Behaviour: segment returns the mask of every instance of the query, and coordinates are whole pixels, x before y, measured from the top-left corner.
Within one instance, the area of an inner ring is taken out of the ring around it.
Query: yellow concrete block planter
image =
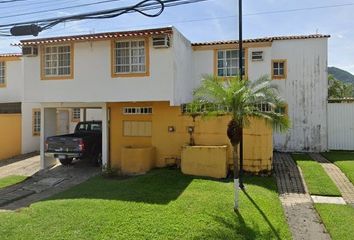
[[[184,174],[217,178],[226,178],[228,169],[227,145],[222,146],[184,146],[182,150],[181,163],[181,169]]]
[[[121,164],[122,162],[121,169],[122,173],[130,175],[135,174],[143,174],[147,172],[153,168],[154,167],[155,157],[155,147],[148,147],[130,146],[126,146],[128,147],[123,147],[121,151]]]

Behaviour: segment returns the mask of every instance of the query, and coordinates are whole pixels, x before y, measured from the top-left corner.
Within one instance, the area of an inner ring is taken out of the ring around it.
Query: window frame
[[[32,109],[32,135],[35,136],[40,136],[41,128],[41,109],[35,108],[36,109]],[[37,131],[36,126],[36,113],[39,113],[39,131]]]
[[[147,37],[140,37],[136,38],[118,38],[111,40],[111,76],[112,78],[123,77],[143,77],[150,76],[150,39]],[[145,49],[145,72],[134,72],[122,73],[118,73],[115,71],[116,63],[116,42],[123,42],[140,41],[138,40],[146,42],[144,43]]]
[[[7,85],[7,66],[6,61],[2,60],[0,60],[0,64],[3,64],[3,67],[0,66],[0,68],[3,68],[2,73],[3,71],[3,83],[0,82],[0,88],[5,88]]]
[[[239,50],[238,48],[234,48],[224,47],[226,48],[221,47],[221,48],[214,49],[214,76],[220,77],[223,78],[230,78],[238,76],[238,74],[234,76],[219,76],[218,73],[218,52],[221,51]],[[247,79],[248,75],[248,58],[249,52],[247,47],[243,47],[244,53],[244,59],[245,63],[244,68],[244,73],[242,76]],[[237,67],[238,69],[238,66]]]
[[[66,43],[64,44],[49,44],[41,45],[40,48],[40,62],[41,80],[72,80],[74,75],[74,43]],[[65,46],[69,46],[70,48],[70,74],[66,75],[49,75],[49,76],[45,74],[45,48],[48,47],[62,47]]]
[[[285,59],[272,59],[271,66],[271,72],[272,80],[283,80],[287,79],[287,60]],[[274,63],[282,63],[284,64],[283,73],[282,75],[275,75],[274,72]]]
[[[71,121],[74,122],[80,122],[81,118],[81,109],[79,108],[72,108],[71,115]],[[76,116],[75,118],[75,110],[79,110],[79,115],[78,119]]]

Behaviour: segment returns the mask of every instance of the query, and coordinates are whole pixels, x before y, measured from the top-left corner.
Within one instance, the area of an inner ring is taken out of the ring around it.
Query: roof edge
[[[328,38],[332,37],[330,35],[320,34],[313,34],[309,35],[299,35],[279,36],[267,37],[250,39],[245,39],[241,42],[245,43],[249,43],[266,42],[271,42],[281,40],[290,40],[309,39],[324,38]],[[192,43],[192,46],[198,46],[213,45],[232,44],[237,44],[240,42],[237,40],[228,40],[224,41],[220,41],[202,42],[196,42]]]
[[[92,34],[70,35],[65,36],[51,37],[45,38],[31,39],[21,40],[20,43],[14,44],[10,45],[17,46],[35,44],[37,44],[52,41],[72,41],[85,40],[98,39],[113,38],[125,36],[138,36],[158,34],[167,33],[171,34],[173,33],[173,29],[172,25],[167,27],[157,28],[153,28],[137,30],[121,31],[108,32],[104,32]]]

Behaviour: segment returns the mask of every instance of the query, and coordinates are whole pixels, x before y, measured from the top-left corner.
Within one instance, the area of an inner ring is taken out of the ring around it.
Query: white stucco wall
[[[292,127],[287,134],[274,133],[274,145],[275,149],[283,151],[323,151],[327,150],[327,51],[327,38],[320,38],[318,39],[288,40],[274,41],[271,47],[253,48],[248,48],[248,76],[249,80],[253,81],[264,75],[271,77],[271,72],[272,68],[271,63],[272,59],[287,59],[287,80],[274,80],[273,83],[279,86],[280,95],[288,102],[288,106],[289,116],[292,122]],[[213,74],[214,64],[214,54],[213,50],[201,50],[193,52],[194,79],[195,87],[199,86],[202,75],[207,74]],[[251,55],[252,51],[259,51],[263,51],[263,61],[251,61]]]
[[[6,83],[6,87],[0,87],[0,103],[22,102],[23,83],[22,78],[23,80],[22,70],[21,72],[22,66],[22,62],[23,61],[20,60],[16,61],[6,61],[5,76]]]
[[[156,49],[152,47],[152,42],[150,37],[150,76],[146,77],[123,77],[111,78],[111,44],[110,40],[103,41],[83,42],[78,42],[74,43],[74,79],[68,80],[40,80],[40,57],[24,57],[25,85],[26,90],[24,96],[25,101],[36,102],[93,102],[97,101],[104,102],[133,101],[168,101],[173,100],[173,82],[174,74],[173,55],[172,48],[164,49]]]
[[[203,75],[209,74],[213,74],[214,68],[214,51],[212,50],[204,50],[202,51],[194,51],[193,54],[193,72],[194,88],[198,87],[200,85]]]
[[[187,39],[180,33],[174,28],[173,41],[173,46],[172,44],[173,52],[174,76],[174,95],[173,102],[171,102],[171,105],[178,105],[192,101],[192,94],[194,86],[193,75],[193,59],[192,57],[193,53],[190,41]]]
[[[287,59],[287,80],[273,80],[279,87],[280,92],[283,98],[287,101],[288,105],[289,116],[292,122],[292,127],[287,134],[274,134],[274,147],[279,150],[288,151],[324,151],[328,149],[327,144],[327,91],[328,87],[327,72],[327,38],[319,39],[274,41],[272,47],[272,59]]]
[[[32,127],[33,115],[33,109],[40,109],[40,104],[36,103],[22,103],[22,154],[28,153],[36,151],[39,151],[40,143],[40,137],[38,136],[33,136]]]

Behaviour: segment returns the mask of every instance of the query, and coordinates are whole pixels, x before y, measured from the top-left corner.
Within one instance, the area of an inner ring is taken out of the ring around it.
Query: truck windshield
[[[98,123],[79,123],[76,129],[78,130],[76,131],[92,131],[101,132],[101,123],[97,122]]]

